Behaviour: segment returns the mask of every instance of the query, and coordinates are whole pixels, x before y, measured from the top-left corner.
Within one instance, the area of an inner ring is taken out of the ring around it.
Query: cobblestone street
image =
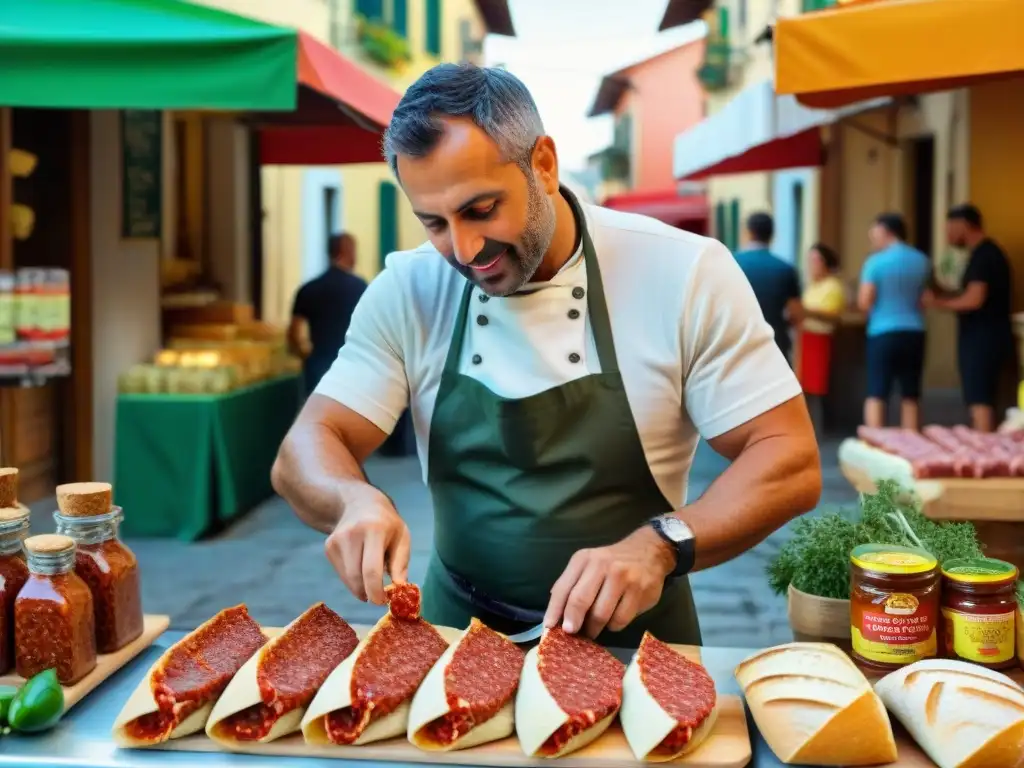
[[[354,600],[340,582],[323,555],[322,536],[302,525],[283,501],[274,497],[216,537],[193,544],[171,540],[129,539],[142,564],[145,611],[169,614],[175,629],[191,629],[222,608],[245,601],[259,622],[269,626],[285,624],[312,603],[321,599],[352,622],[371,623],[381,615],[382,608]],[[705,644],[752,647],[791,640],[784,599],[771,593],[764,580],[764,566],[787,536],[784,528],[753,550],[728,563],[692,576]],[[419,466],[415,458],[377,459],[366,467],[371,480],[391,496],[411,528],[414,544],[410,573],[412,580],[421,580],[426,567],[432,533],[432,516],[429,497],[419,477]],[[822,447],[826,481],[822,505],[854,502],[856,497],[834,467],[836,444],[827,443]],[[696,498],[725,467],[725,462],[702,443],[691,478],[691,498]],[[33,504],[33,530],[52,531],[52,502]]]

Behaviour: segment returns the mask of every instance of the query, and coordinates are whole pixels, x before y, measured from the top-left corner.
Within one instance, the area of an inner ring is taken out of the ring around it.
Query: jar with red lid
[[[991,558],[980,557],[950,560],[943,564],[942,629],[944,655],[997,670],[1007,669],[1016,665],[1016,639],[1015,624],[1017,608],[1016,589],[1018,570],[1013,564]]]
[[[142,635],[144,622],[141,600],[139,570],[136,555],[119,539],[118,529],[122,516],[122,508],[113,505],[107,513],[88,516],[72,516],[54,512],[57,533],[68,536],[76,542],[76,572],[88,586],[92,594],[95,619],[97,651],[102,654],[115,652]]]
[[[0,675],[6,674],[14,667],[14,607],[15,599],[27,580],[29,573],[22,549],[22,543],[29,529],[29,509],[22,507],[0,508]]]
[[[97,661],[92,595],[87,585],[75,572],[75,542],[64,535],[44,534],[27,538],[23,543],[29,570],[29,577],[15,600],[15,658],[17,675],[27,679],[49,668],[55,668],[58,680],[63,685],[73,685],[95,669]]]

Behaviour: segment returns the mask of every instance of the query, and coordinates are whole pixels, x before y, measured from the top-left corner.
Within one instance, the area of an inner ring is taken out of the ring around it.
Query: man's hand
[[[556,626],[561,619],[564,631],[572,633],[582,628],[585,635],[595,639],[606,627],[612,631],[621,631],[638,615],[654,607],[660,599],[665,580],[675,565],[675,554],[650,526],[645,526],[618,543],[605,547],[580,550],[571,559],[562,575],[551,590],[551,597],[544,621],[547,627]]]
[[[925,309],[935,308],[938,304],[937,296],[933,290],[928,288],[922,293],[921,300],[921,306]]]
[[[385,604],[384,580],[386,570],[394,583],[406,581],[410,554],[410,534],[407,526],[386,495],[368,485],[363,497],[346,501],[344,514],[332,533],[328,536],[325,546],[327,556],[345,584],[358,599],[381,605]]]

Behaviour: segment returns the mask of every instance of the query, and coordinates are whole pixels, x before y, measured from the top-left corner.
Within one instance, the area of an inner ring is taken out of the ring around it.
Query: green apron
[[[474,286],[466,282],[436,398],[429,434],[428,476],[435,516],[434,548],[424,586],[422,614],[434,623],[463,629],[473,615],[498,630],[513,634],[541,621],[553,586],[577,550],[608,545],[623,539],[654,516],[672,511],[648,467],[618,365],[598,261],[581,209],[574,196],[563,188],[581,230],[587,280],[586,305],[602,370],[522,399],[505,399],[458,370]],[[605,631],[598,639],[603,645],[635,649],[646,629],[665,642],[700,644],[700,631],[687,577],[667,581],[660,602],[620,632]],[[581,303],[583,288],[575,288],[572,299]],[[487,296],[480,295],[480,310],[486,310]],[[503,354],[499,345],[492,354]]]

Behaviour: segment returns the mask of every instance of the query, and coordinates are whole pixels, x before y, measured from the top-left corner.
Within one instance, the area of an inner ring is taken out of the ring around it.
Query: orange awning
[[[401,97],[398,93],[328,46],[303,32],[299,32],[298,61],[298,105],[294,112],[261,113],[250,120],[259,128],[261,163],[271,165],[328,165],[382,161],[381,138]]]
[[[940,91],[970,85],[980,81],[1024,75],[1024,0],[878,0],[777,20],[774,32],[776,69],[775,84],[777,94],[793,94],[806,106],[831,108],[871,98]]]

